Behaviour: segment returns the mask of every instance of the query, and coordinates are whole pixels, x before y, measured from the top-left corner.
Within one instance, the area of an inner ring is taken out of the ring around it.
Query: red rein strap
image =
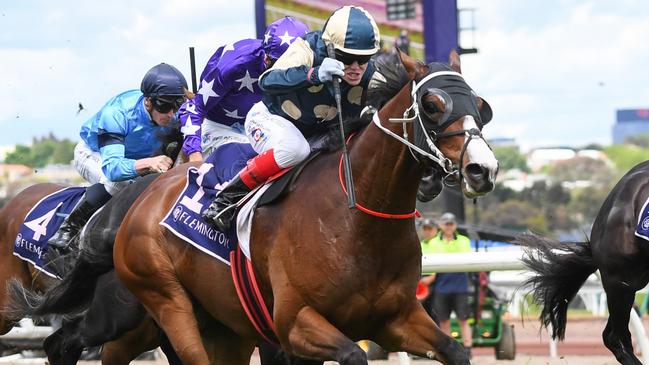
[[[377,212],[370,209],[366,208],[358,203],[356,203],[356,208],[361,211],[369,215],[381,218],[392,219],[407,219],[415,217],[415,216],[420,217],[420,213],[415,209],[413,212],[404,214],[392,214]],[[343,174],[343,155],[341,154],[339,165],[339,181],[341,185],[343,191],[347,196],[347,190],[344,183]],[[354,134],[351,134],[347,139],[346,143],[349,143]]]

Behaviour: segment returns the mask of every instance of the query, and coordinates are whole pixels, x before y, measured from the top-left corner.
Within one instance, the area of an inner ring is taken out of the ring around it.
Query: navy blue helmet
[[[155,66],[146,73],[141,84],[141,90],[144,96],[155,98],[168,96],[175,97],[181,97],[185,95],[185,91],[188,87],[187,83],[182,73],[178,69],[168,64],[162,63]]]

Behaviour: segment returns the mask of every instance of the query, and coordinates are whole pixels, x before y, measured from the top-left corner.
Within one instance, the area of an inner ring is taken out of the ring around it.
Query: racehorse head
[[[408,140],[407,144],[416,160],[426,167],[433,165],[443,172],[444,180],[458,180],[464,193],[469,198],[480,196],[493,190],[498,169],[498,161],[482,135],[482,129],[492,118],[492,111],[488,103],[474,92],[461,75],[459,55],[453,50],[448,64],[436,63],[425,65],[400,52],[387,56],[376,61],[377,72],[373,78],[374,87],[370,86],[368,97],[376,107],[383,107],[377,115],[379,119],[393,123],[403,124],[404,139]],[[380,95],[373,95],[372,90],[385,90],[387,84],[396,85],[404,85],[410,82],[408,99],[396,97],[382,105]],[[403,81],[394,83],[394,79]]]

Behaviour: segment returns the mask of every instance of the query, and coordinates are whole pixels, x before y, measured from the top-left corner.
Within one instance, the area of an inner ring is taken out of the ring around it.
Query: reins
[[[425,127],[419,109],[417,93],[420,88],[433,78],[441,76],[453,76],[458,77],[464,80],[463,76],[459,73],[452,71],[438,71],[430,74],[425,77],[418,83],[413,80],[411,93],[412,103],[404,112],[402,118],[389,118],[389,123],[401,123],[403,127],[403,136],[400,136],[382,125],[378,111],[374,113],[373,122],[381,131],[396,139],[409,148],[414,159],[419,162],[419,160],[413,151],[424,157],[429,159],[441,167],[446,174],[444,181],[451,176],[456,175],[460,183],[463,178],[462,169],[463,161],[468,145],[473,139],[479,138],[484,140],[480,130],[476,128],[459,130],[450,132],[439,132],[429,131],[433,134],[429,136],[429,132]],[[440,149],[436,146],[435,142],[443,138],[452,137],[452,136],[465,135],[466,139],[460,154],[459,164],[455,166],[450,159],[446,157]],[[409,140],[406,123],[410,123],[418,121],[427,144],[431,151],[430,153],[417,146]],[[450,114],[449,110],[446,110],[443,120]]]
[[[390,219],[407,219],[412,218],[416,216],[419,217],[420,213],[415,209],[412,213],[398,214],[384,213],[372,210],[363,206],[357,202],[355,204],[355,208],[369,215],[381,218]],[[342,153],[339,163],[339,181],[341,185],[343,192],[347,195],[348,193],[345,184],[343,176],[343,159],[344,155]],[[345,144],[349,143],[354,134],[351,134],[345,142]]]

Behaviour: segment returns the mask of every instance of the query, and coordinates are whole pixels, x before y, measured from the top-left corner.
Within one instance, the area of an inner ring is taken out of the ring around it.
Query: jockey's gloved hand
[[[344,77],[344,64],[337,60],[328,57],[323,60],[321,64],[318,68],[318,72],[317,73],[318,77],[321,82],[330,81],[333,79],[333,76],[337,76]]]

